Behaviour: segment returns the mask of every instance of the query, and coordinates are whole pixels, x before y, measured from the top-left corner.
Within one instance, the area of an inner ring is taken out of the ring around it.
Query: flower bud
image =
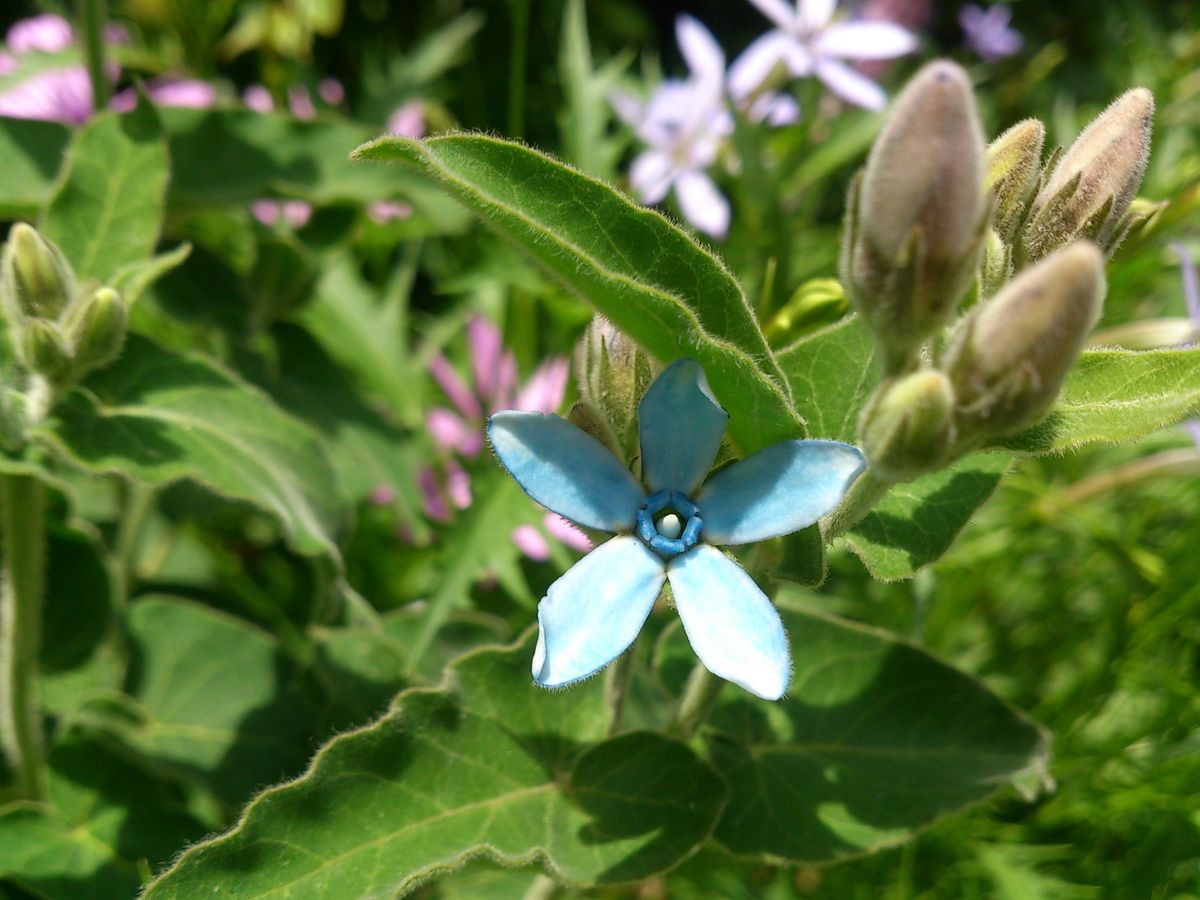
[[[961,434],[983,436],[1004,434],[1037,422],[1049,411],[1089,332],[1099,316],[1105,289],[1103,257],[1096,245],[1082,241],[1070,245],[1020,274],[993,298],[977,306],[960,326],[947,352],[945,366],[956,394],[958,427]]]
[[[1045,135],[1045,126],[1038,120],[1030,118],[1013,125],[990,144],[987,150],[985,184],[996,198],[996,211],[993,226],[1000,237],[1006,242],[1011,242],[1025,214],[1031,195],[1036,187]]]
[[[21,331],[20,344],[20,353],[21,361],[28,370],[42,376],[52,383],[59,383],[66,379],[72,368],[73,358],[71,347],[56,323],[40,318],[33,318],[26,321]]]
[[[848,306],[844,288],[838,280],[831,278],[813,278],[800,285],[789,299],[771,318],[764,329],[771,346],[781,346],[800,336],[824,325],[833,323],[846,314]]]
[[[1143,178],[1148,158],[1154,107],[1153,95],[1146,88],[1135,88],[1122,95],[1088,125],[1054,167],[1034,199],[1023,236],[1025,257],[1034,262],[1071,241],[1082,238],[1095,241],[1105,252],[1112,253],[1124,232],[1126,215]]]
[[[900,94],[870,154],[860,181],[852,190],[841,263],[842,277],[851,301],[875,335],[883,353],[885,370],[891,373],[905,368],[914,358],[922,342],[949,318],[974,276],[988,210],[984,194],[984,140],[969,81],[961,67],[945,60],[927,64]]]
[[[110,288],[105,287],[97,290],[72,313],[67,324],[68,336],[74,343],[78,374],[106,365],[119,356],[126,335],[128,314],[123,301],[117,292]]]
[[[873,473],[879,478],[890,481],[910,480],[941,467],[948,459],[954,443],[954,394],[948,378],[940,370],[925,369],[881,385],[865,409],[860,426],[861,441]]]
[[[638,345],[602,316],[595,316],[576,347],[574,362],[583,408],[568,415],[581,419],[578,424],[609,447],[619,459],[629,465],[638,455],[637,408],[654,375],[654,368],[650,359]],[[581,424],[584,417],[588,420],[588,425]]]
[[[0,262],[2,273],[0,288],[4,295],[4,308],[12,321],[18,322],[24,317],[56,319],[69,302],[73,293],[73,277],[70,267],[56,246],[26,223],[17,223],[12,228]]]
[[[979,298],[985,299],[995,294],[1007,281],[1013,272],[1012,251],[1010,246],[1003,241],[994,229],[989,229],[985,243],[979,273]]]

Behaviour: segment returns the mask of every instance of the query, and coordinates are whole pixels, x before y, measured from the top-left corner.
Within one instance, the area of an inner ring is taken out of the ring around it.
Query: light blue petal
[[[715,475],[694,498],[704,522],[703,540],[713,544],[744,544],[787,534],[811,525],[837,505],[852,482],[865,468],[865,459],[856,448],[839,442],[815,440],[798,440],[777,443],[737,462]]]
[[[786,633],[776,609],[745,571],[715,547],[701,545],[677,557],[668,566],[668,575],[677,609],[689,641],[700,660],[713,674],[733,682],[763,699],[775,700],[782,696],[789,682],[791,669]]]
[[[539,637],[532,665],[535,682],[545,687],[559,687],[589,676],[610,663],[634,641],[648,616],[665,579],[664,563],[636,537],[624,535],[609,540],[583,558],[551,585],[538,607]]]
[[[628,470],[598,441],[561,417],[537,412],[503,411],[495,414],[488,420],[488,433],[491,444],[500,461],[531,498],[554,512],[583,526],[613,532],[632,529],[637,510],[644,500],[644,492]]]
[[[705,477],[716,456],[729,417],[712,394],[701,366],[689,359],[681,359],[665,369],[651,385],[639,405],[639,435],[642,458],[643,481],[651,493],[661,490],[677,490],[688,496]]]

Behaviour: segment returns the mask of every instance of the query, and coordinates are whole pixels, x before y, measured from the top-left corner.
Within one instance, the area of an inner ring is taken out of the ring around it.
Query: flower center
[[[703,521],[700,517],[698,507],[680,492],[663,490],[648,496],[636,515],[636,533],[646,545],[664,559],[669,559],[687,551],[696,545],[703,527]]]

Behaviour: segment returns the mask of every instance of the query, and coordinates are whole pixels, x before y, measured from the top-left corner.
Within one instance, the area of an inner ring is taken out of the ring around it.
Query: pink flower
[[[244,104],[250,109],[261,114],[271,113],[275,107],[274,100],[266,87],[260,84],[255,84],[246,88],[242,96]]]
[[[331,106],[336,106],[343,102],[345,98],[345,91],[343,86],[337,79],[331,78],[325,78],[318,84],[318,94],[323,102]]]
[[[251,204],[251,210],[254,216],[263,224],[269,227],[275,226],[282,222],[293,229],[298,229],[307,224],[312,214],[312,206],[304,201],[296,200],[279,201],[270,199],[261,199]]]
[[[1009,26],[1012,16],[1012,10],[1004,4],[996,4],[986,9],[969,3],[959,11],[959,22],[964,32],[966,45],[985,61],[991,61],[1016,54],[1024,43],[1021,34]]]
[[[424,105],[419,101],[414,100],[407,102],[393,111],[387,122],[387,130],[390,134],[417,139],[424,137]]]
[[[70,24],[63,17],[52,14],[44,14],[18,21],[7,31],[6,42],[9,50],[18,54],[33,52],[56,53],[69,49],[73,42],[73,34]]]
[[[211,83],[196,79],[160,79],[146,85],[146,92],[149,98],[154,104],[165,107],[209,108],[215,104],[217,97],[216,89]],[[112,109],[122,112],[132,110],[136,105],[136,90],[127,89],[114,97],[109,105]]]
[[[380,224],[385,224],[389,222],[409,218],[413,213],[413,208],[410,204],[399,201],[385,201],[373,201],[367,208],[367,214],[374,221]]]
[[[295,118],[301,120],[310,120],[316,117],[316,109],[308,90],[301,85],[292,85],[288,90],[288,100],[290,111]]]

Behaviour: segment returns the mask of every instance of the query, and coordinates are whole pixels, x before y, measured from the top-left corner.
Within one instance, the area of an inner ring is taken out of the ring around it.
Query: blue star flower
[[[744,570],[713,544],[741,545],[787,534],[808,526],[836,506],[866,463],[857,448],[833,441],[795,440],[777,443],[732,464],[705,481],[720,446],[728,416],[715,399],[698,364],[685,358],[666,368],[639,402],[641,484],[601,443],[561,417],[534,412],[506,411],[492,415],[487,426],[491,443],[501,463],[535,501],[582,526],[617,534],[575,564],[551,586],[538,606],[539,636],[532,666],[534,680],[543,687],[558,687],[583,679],[605,667],[632,645],[667,580],[687,636],[700,661],[713,673],[765,699],[779,699],[787,688],[791,670],[786,634],[775,607]]]

